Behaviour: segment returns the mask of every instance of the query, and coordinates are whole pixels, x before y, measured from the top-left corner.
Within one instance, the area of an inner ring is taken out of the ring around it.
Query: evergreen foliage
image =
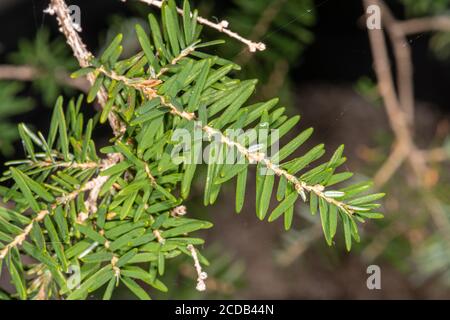
[[[70,56],[70,52],[65,42],[58,38],[52,41],[50,39],[50,33],[48,29],[42,28],[36,33],[35,38],[31,41],[27,39],[20,39],[18,45],[18,50],[10,55],[9,60],[13,63],[19,65],[26,65],[35,68],[38,73],[32,81],[32,86],[35,91],[42,95],[42,99],[47,106],[52,106],[59,94],[63,93],[73,94],[74,91],[66,84],[62,80],[64,74],[76,70],[75,60]]]
[[[411,16],[430,14],[432,15],[436,14],[440,12],[445,12],[450,4],[450,0],[399,0],[404,4],[407,14]]]
[[[404,4],[406,15],[409,17],[436,16],[436,17],[442,15],[443,12],[447,12],[450,8],[450,0],[400,0]],[[441,31],[432,35],[429,42],[429,46],[437,58],[444,61],[450,57],[450,33]]]
[[[142,50],[132,57],[120,60],[122,35],[118,35],[98,58],[92,58],[88,67],[80,69],[73,76],[93,75],[96,80],[86,98],[88,103],[92,103],[101,89],[107,92],[107,101],[102,111],[90,120],[82,115],[83,97],[68,102],[66,107],[61,97],[57,99],[48,135],[33,132],[23,123],[18,128],[28,159],[10,162],[2,180],[6,185],[0,189],[2,199],[12,205],[0,209],[0,265],[5,264],[16,290],[15,299],[41,298],[87,299],[90,293],[100,289],[104,299],[109,299],[120,283],[141,299],[149,299],[148,286],[161,291],[168,290],[162,280],[166,265],[177,255],[191,256],[198,271],[197,289],[203,290],[205,275],[198,262],[207,267],[208,261],[193,247],[204,244],[204,240],[193,235],[195,231],[212,227],[210,222],[189,218],[182,203],[189,195],[192,182],[199,164],[175,164],[171,157],[174,146],[172,135],[178,128],[192,132],[199,128],[210,138],[220,136],[219,154],[225,157],[233,151],[246,159],[244,164],[208,163],[204,192],[204,205],[214,204],[224,183],[236,179],[236,212],[242,211],[250,167],[256,167],[256,214],[259,219],[273,221],[283,218],[285,229],[291,228],[295,205],[301,200],[309,203],[311,214],[319,213],[326,242],[332,246],[339,220],[342,227],[347,249],[351,250],[352,240],[359,241],[357,222],[382,217],[375,202],[384,194],[366,194],[371,182],[335,186],[350,179],[353,174],[337,170],[345,161],[342,145],[335,151],[330,160],[316,164],[325,153],[324,145],[316,146],[299,157],[292,156],[312,133],[312,128],[306,129],[282,147],[277,155],[280,161],[278,166],[264,154],[252,150],[250,145],[239,144],[226,135],[226,129],[268,128],[278,129],[279,137],[269,136],[266,144],[271,145],[297,127],[300,117],[287,117],[276,99],[249,105],[247,101],[255,90],[257,80],[239,80],[233,76],[241,67],[225,59],[205,53],[203,48],[219,44],[223,41],[201,42],[201,27],[196,21],[197,11],[192,14],[188,1],[184,2],[182,17],[177,14],[174,0],[163,3],[160,21],[151,13],[148,18],[151,31],[150,36],[137,24],[136,31]],[[93,139],[93,129],[106,121],[112,113],[120,120],[123,129],[118,136],[112,137],[108,146],[98,149]],[[271,197],[276,196],[278,204],[270,211]],[[34,258],[35,262],[24,259],[24,255]]]
[[[286,59],[290,63],[296,64],[304,50],[314,40],[314,33],[310,30],[314,25],[316,21],[314,2],[310,0],[267,0],[255,1],[235,0],[236,8],[232,10],[228,18],[231,24],[241,32],[239,33],[250,35],[251,39],[263,40],[271,50],[264,51],[251,59],[245,60],[249,62],[247,69],[249,68],[261,76],[265,76],[272,71],[273,66],[277,61]],[[233,50],[233,54],[238,55],[238,61],[244,53],[241,48],[234,46],[230,46]],[[259,70],[262,65],[266,74]],[[277,30],[271,32],[268,30]]]

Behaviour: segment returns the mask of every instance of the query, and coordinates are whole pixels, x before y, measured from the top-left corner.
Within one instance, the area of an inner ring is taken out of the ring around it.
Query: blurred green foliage
[[[245,286],[245,263],[237,258],[219,243],[212,243],[202,250],[202,254],[208,257],[210,264],[207,269],[208,275],[208,289],[204,292],[200,292],[192,290],[196,274],[194,268],[190,259],[186,257],[180,257],[177,264],[168,265],[166,269],[166,279],[172,279],[165,282],[168,287],[168,293],[155,292],[155,299],[228,299],[236,296],[237,292]]]
[[[406,17],[408,18],[425,16],[429,16],[444,15],[449,11],[450,7],[450,0],[399,0],[404,4]],[[432,33],[429,44],[432,51],[435,56],[439,59],[443,61],[450,59],[450,32],[437,32],[433,34]]]
[[[13,142],[18,138],[18,133],[16,124],[11,124],[11,117],[28,111],[33,107],[33,102],[31,98],[24,98],[17,95],[23,88],[23,84],[16,82],[10,82],[2,81],[0,84],[0,133],[1,131],[0,140],[0,152],[5,156],[11,156],[14,152]]]
[[[280,96],[282,103],[292,105],[292,100],[289,75],[289,70],[297,66],[302,60],[302,55],[306,49],[314,40],[314,34],[311,30],[316,22],[316,12],[313,0],[261,0],[257,1],[235,0],[224,18],[230,23],[230,28],[238,33],[255,41],[264,42],[269,49],[258,53],[249,53],[247,48],[237,41],[227,41],[227,45],[221,48],[221,54],[232,57],[235,62],[243,67],[243,72],[246,77],[256,77],[260,79],[263,89],[257,94],[264,98],[276,95]]]
[[[39,29],[34,39],[20,39],[17,51],[9,55],[9,61],[15,65],[26,65],[36,68],[38,73],[31,83],[34,90],[42,99],[46,106],[52,106],[56,97],[61,93],[74,93],[73,89],[68,87],[60,78],[66,76],[77,67],[76,61],[72,56],[65,42],[59,37],[55,40],[51,40],[49,31],[46,29]],[[2,133],[0,137],[0,152],[7,157],[14,154],[14,148],[13,143],[18,139],[18,133],[16,124],[11,123],[11,117],[21,114],[30,110],[36,103],[29,93],[24,98],[24,93],[25,85],[21,83],[12,81],[0,81],[0,129]]]
[[[427,15],[442,14],[447,11],[450,4],[450,0],[399,0],[404,4],[406,12],[408,16],[416,16]]]
[[[68,47],[61,37],[51,40],[49,31],[44,28],[38,30],[34,39],[20,39],[18,46],[18,51],[10,55],[10,61],[15,64],[20,65],[29,65],[38,69],[40,73],[32,83],[33,88],[41,95],[44,102],[47,106],[52,106],[57,97],[61,93],[73,93],[73,90],[62,85],[58,78],[76,69],[77,65],[75,60],[72,56]]]

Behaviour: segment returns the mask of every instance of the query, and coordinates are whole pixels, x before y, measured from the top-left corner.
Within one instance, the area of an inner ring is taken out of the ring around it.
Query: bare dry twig
[[[383,30],[379,29],[368,30],[374,63],[374,67],[378,82],[379,91],[383,99],[389,122],[396,138],[395,146],[388,159],[379,170],[374,179],[376,184],[379,188],[386,183],[400,167],[404,161],[408,161],[418,188],[423,189],[422,196],[434,222],[445,238],[450,242],[450,223],[440,202],[431,192],[424,179],[429,171],[428,164],[430,159],[424,151],[417,148],[413,139],[411,128],[413,127],[414,97],[412,82],[413,70],[410,51],[407,47],[407,35],[419,29],[417,26],[415,30],[406,30],[406,26],[412,24],[396,21],[383,0],[363,0],[365,7],[376,5],[382,9],[382,21],[391,40],[398,70],[397,86],[399,93],[397,94],[391,71],[389,58]],[[427,20],[427,25],[432,26],[431,22]],[[413,25],[417,24],[416,20]]]
[[[393,45],[397,50],[396,59],[405,59],[410,61],[402,62],[398,68],[405,70],[399,72],[397,81],[403,83],[397,87],[403,87],[403,98],[398,98],[392,74],[385,38],[383,34],[383,30],[374,29],[369,31],[369,38],[371,45],[374,62],[374,67],[378,80],[379,91],[382,96],[390,125],[396,137],[396,146],[387,161],[376,174],[374,180],[378,186],[385,184],[400,166],[403,161],[407,159],[416,175],[419,184],[422,184],[423,177],[427,170],[426,163],[421,156],[413,140],[411,129],[412,125],[411,121],[414,110],[413,93],[412,83],[411,79],[403,79],[412,77],[412,65],[409,52],[404,53],[400,46],[403,46],[406,40],[403,35],[395,27],[396,23],[388,8],[382,0],[364,0],[366,7],[370,5],[376,5],[382,8],[383,17],[383,21],[388,29],[391,28],[390,34]],[[391,30],[394,25],[394,31]]]
[[[85,44],[83,43],[70,18],[68,8],[64,0],[50,0],[50,4],[46,12],[52,15],[56,15],[56,18],[60,26],[60,30],[64,35],[68,44],[72,49],[74,55],[81,67],[86,67],[90,64],[90,60],[93,56],[87,49]],[[108,117],[110,125],[113,130],[115,135],[118,136],[122,135],[126,129],[120,121],[114,112],[109,112]],[[105,105],[107,101],[107,94],[104,88],[101,88],[98,93],[97,96],[98,101],[101,106]],[[95,80],[95,75],[91,73],[87,77],[88,81],[93,84]]]
[[[414,119],[414,94],[413,73],[413,69],[411,53],[411,49],[408,41],[407,40],[405,31],[398,23],[386,5],[382,1],[378,1],[383,13],[382,16],[383,22],[386,27],[386,30],[390,38],[395,57],[397,72],[398,97],[400,106],[406,114],[409,126],[412,127]]]
[[[410,35],[429,32],[436,31],[450,32],[450,16],[436,16],[433,17],[416,18],[398,22],[398,27],[401,28],[406,35]]]
[[[56,17],[60,26],[60,31],[65,35],[67,42],[72,49],[74,55],[77,59],[81,67],[86,67],[90,64],[90,60],[93,56],[87,49],[85,44],[82,41],[71,21],[66,3],[62,0],[50,0],[50,4],[46,12],[52,15],[56,15]],[[101,188],[108,178],[107,176],[97,177],[86,202],[86,206],[90,211],[95,212],[97,207],[96,205],[99,192]],[[109,123],[116,137],[122,135],[126,129],[125,125],[122,123],[114,112],[109,112],[108,117]],[[109,154],[107,159],[103,160],[107,165],[109,167],[121,161],[124,158],[119,154]],[[102,86],[97,94],[97,100],[103,108],[107,101],[107,94],[105,89]],[[86,76],[92,86],[95,81],[95,75],[91,73]]]
[[[207,273],[203,271],[197,254],[196,250],[192,244],[188,244],[187,248],[191,253],[191,255],[194,261],[194,265],[197,273],[198,278],[197,279],[197,284],[196,288],[198,291],[202,291],[206,290],[206,286],[205,281],[208,277]]]
[[[243,43],[248,46],[250,52],[263,51],[266,49],[266,45],[261,42],[256,43],[239,35],[239,34],[228,29],[229,25],[229,21],[223,20],[218,23],[214,23],[204,18],[199,16],[197,18],[197,22],[200,23],[227,35],[230,37],[235,39]],[[155,0],[138,0],[144,3],[160,8],[162,7],[163,1]],[[177,7],[177,11],[180,15],[184,14],[183,10]],[[122,0],[120,1],[126,2],[126,0]]]

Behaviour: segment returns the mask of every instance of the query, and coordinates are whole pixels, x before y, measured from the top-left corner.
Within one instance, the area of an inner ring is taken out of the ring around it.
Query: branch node
[[[189,244],[187,248],[191,253],[192,257],[194,261],[194,265],[198,276],[197,281],[196,289],[199,291],[205,291],[206,289],[206,285],[205,281],[208,277],[207,273],[203,271],[200,263],[198,257],[197,253],[193,245]]]

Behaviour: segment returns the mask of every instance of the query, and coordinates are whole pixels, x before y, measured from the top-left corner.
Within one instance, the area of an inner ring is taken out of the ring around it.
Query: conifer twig
[[[77,59],[81,67],[85,67],[89,65],[93,55],[87,50],[86,46],[82,41],[78,33],[72,23],[69,14],[67,6],[64,0],[50,0],[50,4],[46,12],[52,15],[56,15],[57,20],[60,26],[60,31],[65,35],[67,42],[72,49],[74,55]],[[108,178],[107,176],[99,176],[95,181],[88,198],[85,202],[89,212],[95,212],[97,199],[101,188]],[[116,137],[120,136],[126,131],[126,127],[120,120],[114,112],[109,112],[108,117],[109,122],[114,134]],[[109,167],[119,162],[124,158],[119,154],[110,154],[105,161]],[[107,94],[105,89],[101,87],[97,94],[97,98],[99,103],[103,108],[107,101]],[[92,73],[87,75],[88,81],[93,85],[96,77]]]
[[[192,244],[188,244],[187,248],[191,253],[192,257],[194,261],[194,265],[197,273],[198,278],[197,279],[197,284],[196,288],[198,291],[202,291],[206,290],[206,286],[205,281],[208,277],[207,273],[203,271],[200,263],[199,260],[196,250]]]
[[[346,204],[331,197],[326,196],[324,192],[325,187],[321,185],[309,185],[289,173],[275,164],[263,154],[257,151],[251,151],[246,147],[224,135],[221,131],[207,125],[202,125],[201,129],[210,137],[215,135],[220,136],[220,142],[230,147],[235,147],[237,151],[246,157],[250,163],[260,163],[272,171],[277,175],[284,178],[292,184],[304,201],[306,201],[305,191],[315,194],[327,202],[338,207],[350,216],[353,216],[354,210]],[[150,93],[141,83],[148,80],[140,79],[130,79],[124,76],[118,75],[113,71],[108,71],[103,67],[96,68],[96,70],[113,80],[120,81],[126,85],[144,93],[148,99],[159,98],[162,105],[168,108],[172,114],[189,121],[197,121],[197,116],[193,113],[179,110],[171,103],[167,101],[165,97],[158,95],[156,91],[152,87]]]
[[[450,32],[450,16],[436,16],[434,17],[427,17],[415,18],[403,21],[398,21],[398,26],[402,29],[405,34],[410,35],[428,32],[435,31]]]
[[[156,238],[158,242],[158,243],[163,244],[165,243],[165,239],[162,236],[160,232],[160,231],[155,229],[154,231],[153,229],[153,233]]]
[[[175,65],[178,61],[192,53],[194,50],[195,52],[195,46],[193,45],[191,45],[186,48],[182,50],[180,54],[174,58],[172,60],[170,63],[171,65]],[[167,67],[165,67],[161,69],[156,76],[157,79],[161,77],[163,74],[169,70]]]
[[[108,178],[107,176],[97,176],[84,184],[78,189],[66,195],[57,198],[55,203],[50,206],[50,210],[41,210],[23,230],[20,234],[15,237],[13,241],[5,246],[0,252],[0,260],[4,259],[10,250],[15,247],[20,246],[32,230],[34,223],[42,222],[44,218],[60,205],[66,204],[78,197],[82,193],[90,191],[88,199],[85,203],[89,210],[96,210],[96,204],[99,190],[104,183],[103,179]],[[117,162],[118,154],[113,154],[112,157],[102,160],[102,166],[105,171],[107,169]]]
[[[32,230],[34,223],[38,223],[44,220],[45,217],[49,214],[49,210],[43,210],[38,213],[36,217],[32,219],[32,221],[24,228],[23,232],[16,236],[13,241],[6,245],[0,252],[0,261],[4,259],[10,250],[18,246],[20,246]]]
[[[266,49],[266,45],[261,42],[256,43],[239,35],[239,34],[228,29],[229,25],[229,21],[223,20],[221,22],[217,23],[212,22],[205,18],[199,16],[196,21],[201,24],[205,25],[241,42],[248,46],[250,52],[263,51]],[[138,0],[144,3],[160,8],[162,7],[164,1],[154,0]],[[180,15],[184,14],[183,10],[177,7],[177,11]],[[121,0],[124,2],[127,0]]]
[[[68,8],[64,0],[50,0],[50,4],[45,12],[56,16],[61,31],[64,35],[68,44],[71,48],[75,57],[78,61],[81,68],[86,67],[90,64],[90,60],[94,57],[87,49],[86,46],[82,41],[78,33],[72,23],[69,14]],[[115,136],[120,136],[125,132],[126,128],[117,117],[115,113],[109,112],[108,117],[110,125],[114,132]],[[99,104],[103,107],[107,101],[107,93],[103,87],[98,91],[97,97]],[[86,77],[92,86],[95,81],[95,75],[91,73]]]
[[[82,163],[74,162],[56,162],[54,163],[50,161],[41,161],[35,162],[30,160],[28,163],[37,165],[39,167],[48,167],[52,166],[61,168],[65,168],[84,169],[103,168],[101,167],[105,165],[105,163],[89,162]]]

